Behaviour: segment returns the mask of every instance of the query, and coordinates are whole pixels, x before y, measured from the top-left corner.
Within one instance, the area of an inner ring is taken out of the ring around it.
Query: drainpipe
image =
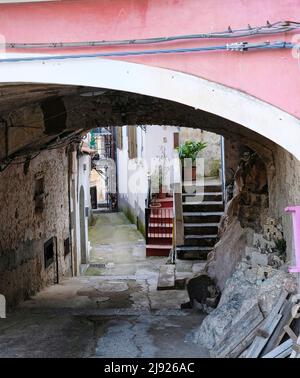
[[[69,217],[69,246],[71,254],[70,258],[71,260],[71,273],[73,277],[75,272],[74,273],[73,254],[73,250],[72,231],[72,220],[71,201],[71,188],[72,170],[71,161],[70,157],[72,156],[72,151],[71,153],[69,147],[68,149],[68,197]]]
[[[116,169],[115,170],[115,174],[116,186],[115,184],[116,191],[115,196],[116,200],[116,204],[115,211],[116,211],[120,210],[118,208],[119,199],[118,194],[118,161],[117,146],[117,142],[116,144],[117,138],[117,127],[113,127],[112,132],[112,137],[113,135],[112,142],[112,148],[114,152],[114,154],[113,161],[114,159]],[[117,126],[120,127],[122,126]]]
[[[9,127],[7,122],[5,120],[5,155],[6,159],[8,158],[9,154]]]
[[[226,180],[225,173],[225,140],[223,136],[221,136],[221,173],[223,197],[223,203],[225,203]]]

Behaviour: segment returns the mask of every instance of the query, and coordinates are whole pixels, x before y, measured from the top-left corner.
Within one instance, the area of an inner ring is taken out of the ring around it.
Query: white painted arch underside
[[[195,76],[157,67],[121,61],[95,58],[75,58],[77,59],[35,61],[6,63],[0,63],[0,83],[40,83],[74,85],[97,87],[125,91],[170,100],[212,113],[237,123],[266,137],[284,148],[300,160],[300,121],[289,114],[271,105],[239,91]]]

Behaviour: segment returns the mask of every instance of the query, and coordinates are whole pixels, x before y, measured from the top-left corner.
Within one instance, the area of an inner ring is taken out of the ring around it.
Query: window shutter
[[[128,154],[130,159],[133,159],[137,157],[137,139],[136,130],[136,126],[127,126],[128,134]]]
[[[121,151],[123,147],[123,134],[122,129],[123,129],[121,126],[117,128],[117,146]]]
[[[179,132],[174,132],[173,136],[174,138],[174,149],[178,147],[179,147]]]

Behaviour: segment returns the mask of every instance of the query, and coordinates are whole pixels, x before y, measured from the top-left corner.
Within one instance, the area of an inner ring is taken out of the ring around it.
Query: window
[[[68,238],[64,240],[64,257],[66,258],[70,253],[70,239]]]
[[[130,159],[133,159],[137,157],[137,139],[136,126],[127,126],[128,145],[128,155]]]
[[[37,174],[35,178],[34,201],[35,199],[35,211],[36,213],[40,213],[43,211],[44,207],[44,178],[42,175],[38,174]]]
[[[47,241],[44,245],[44,264],[46,270],[54,261],[54,239],[53,237]]]
[[[175,150],[178,146],[179,148],[179,132],[174,132],[173,136],[174,140],[173,139],[174,143],[174,148]]]

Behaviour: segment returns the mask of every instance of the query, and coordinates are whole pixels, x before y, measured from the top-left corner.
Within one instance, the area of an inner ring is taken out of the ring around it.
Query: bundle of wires
[[[141,39],[108,40],[79,42],[60,42],[38,43],[19,43],[9,42],[5,44],[5,47],[9,49],[34,49],[53,48],[57,49],[62,48],[72,48],[105,46],[107,47],[112,46],[135,45],[156,44],[177,41],[185,41],[205,39],[216,39],[235,38],[267,35],[271,35],[293,31],[300,28],[300,22],[290,21],[280,21],[272,24],[268,22],[265,26],[251,27],[250,25],[245,29],[232,30],[229,26],[228,30],[221,32],[216,32],[192,34],[172,36]]]
[[[107,47],[129,45],[138,45],[157,44],[175,41],[186,41],[204,39],[215,39],[236,38],[267,35],[271,35],[293,31],[300,28],[300,23],[292,21],[281,21],[273,24],[267,23],[267,25],[252,28],[249,24],[247,29],[243,29],[231,30],[231,28],[224,32],[216,32],[174,36],[142,39],[105,41],[73,42],[30,43],[6,43],[5,47],[12,50],[27,49],[50,49],[48,48],[58,49],[98,47]],[[169,54],[188,53],[216,51],[245,51],[261,49],[274,49],[293,48],[297,45],[286,41],[264,42],[244,42],[227,43],[222,45],[205,46],[184,48],[154,49],[127,51],[115,51],[107,52],[60,54],[34,56],[5,57],[0,60],[1,63],[7,62],[34,61],[58,59],[58,60],[80,58],[92,58],[123,57],[162,54]]]

